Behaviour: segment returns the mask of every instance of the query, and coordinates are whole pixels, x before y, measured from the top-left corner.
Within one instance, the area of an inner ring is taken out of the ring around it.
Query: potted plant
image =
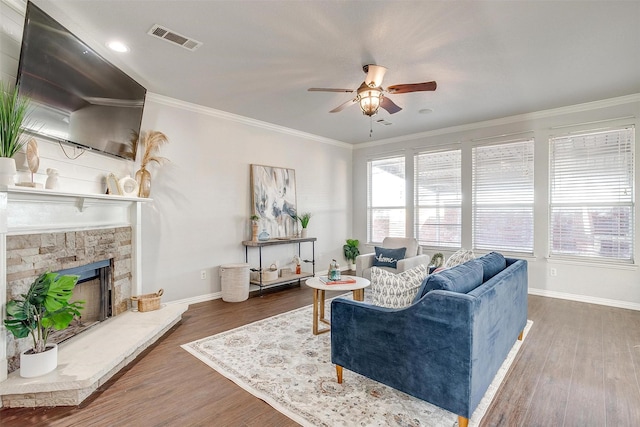
[[[254,241],[258,241],[259,222],[260,218],[259,216],[254,214],[250,216],[250,219],[252,223],[252,240]]]
[[[302,239],[307,237],[307,228],[309,221],[311,217],[311,213],[304,213],[301,215],[295,215],[294,218],[300,222],[302,228],[301,235]]]
[[[26,294],[22,294],[21,297],[7,302],[5,326],[16,338],[25,338],[31,335],[33,347],[21,353],[20,360],[20,376],[27,378],[43,375],[57,368],[57,344],[46,344],[50,334],[53,330],[65,330],[75,318],[80,316],[85,301],[68,302],[78,279],[76,275],[60,275],[56,273],[46,272],[39,276],[31,285]]]
[[[0,185],[13,185],[16,172],[16,166],[14,158],[15,154],[20,151],[27,141],[23,137],[23,124],[28,118],[30,107],[30,99],[18,95],[18,91],[16,87],[2,85],[0,88]]]
[[[355,266],[356,258],[360,254],[358,246],[359,246],[359,240],[355,239],[346,239],[346,243],[343,247],[344,254],[345,258],[349,261],[350,265],[350,270],[355,270]]]

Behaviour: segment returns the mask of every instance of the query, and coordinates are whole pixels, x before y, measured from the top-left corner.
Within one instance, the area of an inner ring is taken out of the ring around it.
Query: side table
[[[354,276],[342,276],[343,279],[348,278],[356,279],[355,283],[339,284],[326,284],[317,277],[310,278],[305,283],[312,288],[314,293],[313,304],[313,334],[316,335],[330,331],[330,327],[319,329],[320,322],[330,325],[330,322],[325,317],[325,290],[338,291],[353,291],[353,300],[360,301],[364,301],[364,289],[370,285],[370,281],[365,278]]]

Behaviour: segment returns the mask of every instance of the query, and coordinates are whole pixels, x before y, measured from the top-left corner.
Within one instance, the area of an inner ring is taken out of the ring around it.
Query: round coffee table
[[[351,283],[328,284],[324,282],[318,277],[314,277],[307,280],[306,284],[313,289],[314,293],[313,312],[313,334],[316,335],[330,331],[330,328],[319,329],[320,322],[330,325],[330,322],[325,317],[325,290],[336,291],[352,291],[354,300],[359,301],[364,301],[364,289],[370,285],[370,281],[365,278],[354,276],[342,276],[341,281],[353,279],[356,281]]]

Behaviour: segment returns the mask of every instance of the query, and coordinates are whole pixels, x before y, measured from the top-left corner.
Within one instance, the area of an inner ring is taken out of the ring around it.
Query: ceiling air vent
[[[193,39],[189,38],[167,28],[157,24],[155,24],[148,32],[149,35],[162,39],[173,44],[176,44],[182,47],[191,51],[194,51],[200,47],[203,43]]]
[[[392,122],[390,122],[384,119],[378,119],[380,120],[376,120],[376,123],[387,126],[392,125]]]

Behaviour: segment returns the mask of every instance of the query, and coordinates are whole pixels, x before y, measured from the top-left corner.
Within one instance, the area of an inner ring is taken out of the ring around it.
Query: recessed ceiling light
[[[426,109],[420,109],[418,112],[421,114],[428,114],[433,112],[433,110],[428,108],[424,108]]]
[[[129,51],[129,49],[124,43],[117,41],[112,41],[107,43],[107,47],[108,47],[112,50],[120,53],[124,53]]]

